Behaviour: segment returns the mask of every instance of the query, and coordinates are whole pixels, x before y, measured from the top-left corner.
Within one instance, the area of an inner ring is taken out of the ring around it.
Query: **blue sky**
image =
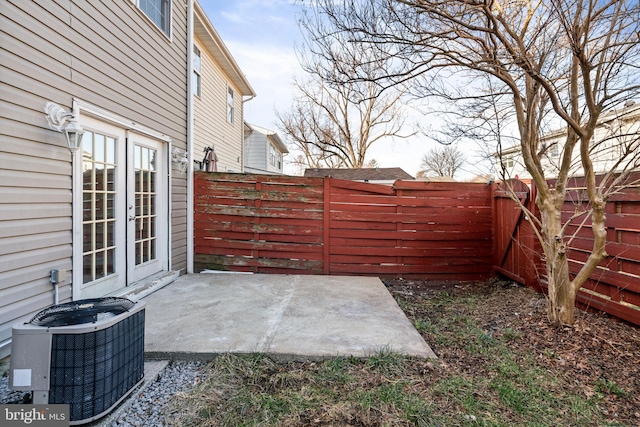
[[[301,46],[303,39],[297,24],[300,7],[299,3],[293,0],[238,0],[232,1],[210,0],[198,0],[257,94],[256,98],[245,104],[244,119],[250,123],[278,131],[275,110],[285,112],[290,106],[294,94],[292,83],[294,75],[303,76],[294,49]],[[370,148],[367,159],[375,158],[381,167],[401,167],[413,176],[419,170],[422,157],[432,147],[437,145],[424,136],[417,136],[407,140],[381,141]],[[426,121],[424,117],[416,115],[413,120]],[[286,174],[294,171],[285,167]],[[285,139],[285,135],[280,132],[280,136]]]
[[[246,0],[236,1],[200,0],[201,5],[244,73],[257,94],[256,98],[245,104],[245,120],[256,125],[277,130],[277,121],[274,110],[285,111],[290,106],[293,93],[291,83],[294,75],[300,71],[294,48],[301,38],[296,18],[299,7],[291,1],[279,0]]]

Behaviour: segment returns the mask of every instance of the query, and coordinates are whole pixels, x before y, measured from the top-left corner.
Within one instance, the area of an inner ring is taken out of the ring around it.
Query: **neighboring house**
[[[124,0],[103,2],[84,0],[35,1],[19,0],[0,0],[0,16],[3,34],[0,43],[0,69],[2,76],[0,115],[0,358],[9,354],[12,324],[30,319],[37,312],[55,303],[118,294],[135,286],[162,283],[173,280],[178,274],[193,271],[193,189],[190,157],[200,159],[204,145],[214,144],[224,168],[240,168],[243,129],[242,97],[253,92],[195,0]],[[194,97],[194,44],[201,51],[201,98]],[[79,127],[84,130],[78,150],[69,149],[64,135],[49,126],[75,134]],[[215,123],[207,129],[204,120],[193,119],[195,98],[205,107],[196,109]],[[236,147],[225,153],[223,146],[227,139]],[[207,110],[210,95],[219,108]],[[193,130],[192,123],[204,126]]]
[[[622,109],[607,112],[601,116],[593,137],[591,147],[591,155],[596,174],[604,173],[615,167],[615,162],[619,160],[626,146],[636,144],[635,150],[638,151],[638,141],[640,137],[640,105],[632,101],[628,101]],[[547,178],[553,178],[557,176],[562,156],[562,150],[566,137],[566,128],[545,134],[541,138],[541,146],[540,159]],[[496,179],[502,179],[502,170],[504,169],[506,178],[518,178],[526,182],[532,179],[524,164],[519,145],[503,149],[500,153],[494,154],[494,163],[496,170]],[[583,176],[583,171],[579,154],[579,145],[574,148],[571,176]]]
[[[289,152],[286,146],[276,132],[271,130],[244,122],[244,150],[245,160],[244,173],[267,174],[283,174],[283,156]]]
[[[305,170],[304,177],[331,177],[341,179],[366,182],[371,183],[392,185],[397,180],[412,180],[416,179],[399,167],[394,168],[370,168],[348,169],[314,168]]]
[[[200,163],[204,157],[206,147],[212,148],[215,155],[216,171],[241,173],[243,169],[243,138],[244,134],[243,111],[244,97],[255,97],[254,91],[201,7],[197,2],[195,6],[194,22],[195,42],[193,56],[194,65],[192,91],[194,99],[194,161],[199,163],[195,166],[200,169]]]

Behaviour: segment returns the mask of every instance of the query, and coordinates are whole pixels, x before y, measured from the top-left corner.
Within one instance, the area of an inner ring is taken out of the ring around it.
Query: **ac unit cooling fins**
[[[53,306],[38,313],[29,323],[15,325],[12,330],[12,352],[10,362],[10,388],[16,390],[33,391],[33,404],[69,404],[71,425],[87,423],[105,415],[121,401],[142,381],[144,374],[144,324],[145,320],[144,301],[133,302],[124,298],[100,298],[76,301]]]

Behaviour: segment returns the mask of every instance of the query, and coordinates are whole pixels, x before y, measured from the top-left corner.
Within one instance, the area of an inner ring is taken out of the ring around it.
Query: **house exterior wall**
[[[244,151],[245,157],[245,171],[252,173],[264,173],[267,169],[267,140],[266,135],[253,131],[249,131],[244,140],[245,147]]]
[[[195,117],[194,132],[194,152],[195,160],[202,161],[205,147],[213,147],[218,158],[217,169],[221,172],[241,172],[243,165],[242,143],[243,139],[243,110],[242,95],[238,87],[233,84],[206,49],[204,44],[196,36],[196,44],[201,52],[202,67],[201,78],[201,96],[194,95],[194,113]],[[227,122],[227,91],[230,86],[234,92],[234,123]]]
[[[267,167],[267,171],[274,174],[283,174],[283,154],[278,148],[275,144],[273,144],[267,137],[266,149],[266,153],[267,159],[266,163]],[[273,149],[275,153],[275,161],[273,164],[271,161],[271,155],[270,150]]]
[[[276,143],[272,142],[273,133],[264,133],[268,130],[260,131],[258,127],[252,127],[249,125],[245,127],[244,145],[245,157],[245,166],[244,170],[246,173],[269,174],[283,174],[284,161],[283,157],[283,153]],[[270,147],[274,148],[276,155],[275,165],[271,163],[269,159],[270,155]]]
[[[70,111],[74,99],[79,99],[171,137],[173,146],[185,150],[187,143],[186,67],[187,53],[187,7],[184,1],[173,0],[171,39],[162,33],[132,1],[101,2],[64,0],[48,1],[0,0],[0,68],[2,75],[0,81],[2,102],[0,109],[0,358],[8,353],[7,342],[11,335],[11,325],[54,303],[53,288],[49,280],[51,269],[67,269],[67,280],[59,286],[59,302],[72,299],[72,168],[71,157],[63,135],[49,130],[43,109],[48,100]],[[171,239],[172,269],[186,268],[186,201],[187,176],[174,172],[170,188],[172,202]]]
[[[602,116],[591,141],[591,157],[596,174],[602,174],[616,168],[616,162],[622,157],[625,147],[637,144],[638,133],[640,132],[640,104],[632,103],[619,111],[611,111]],[[542,145],[547,147],[540,161],[547,178],[557,177],[562,158],[562,152],[566,139],[566,131],[556,131],[541,137]],[[502,156],[494,155],[494,161],[496,172],[496,178],[502,179],[502,166],[505,171],[505,177],[516,177],[522,179],[531,179],[531,175],[527,170],[519,146],[508,148],[502,151]],[[583,176],[584,172],[581,164],[579,148],[577,145],[573,150],[572,163],[570,170],[570,176]]]

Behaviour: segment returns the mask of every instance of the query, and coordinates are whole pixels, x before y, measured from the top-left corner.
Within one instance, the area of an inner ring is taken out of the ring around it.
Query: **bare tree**
[[[417,174],[418,177],[429,176],[444,176],[453,178],[455,174],[465,162],[465,156],[458,148],[452,145],[447,145],[430,149],[423,157],[421,164],[421,169]]]
[[[556,325],[573,323],[576,294],[607,254],[605,205],[611,194],[630,184],[630,172],[638,169],[638,134],[629,135],[628,148],[602,178],[597,180],[591,150],[591,142],[602,115],[638,95],[640,87],[640,4],[635,0],[315,0],[308,10],[319,16],[318,36],[324,39],[324,46],[332,48],[317,51],[325,60],[337,63],[333,82],[352,80],[352,74],[344,74],[354,66],[344,59],[332,41],[347,34],[363,50],[387,53],[386,72],[374,80],[381,88],[411,82],[412,94],[438,100],[450,112],[458,112],[469,125],[458,128],[459,136],[485,132],[491,137],[491,125],[499,117],[501,132],[512,133],[519,143],[522,159],[538,190],[536,201],[541,220],[533,218],[544,253],[549,299],[549,320]],[[569,221],[589,217],[594,243],[586,260],[576,271],[570,271],[567,254],[572,236],[565,235]],[[567,194],[572,161],[578,157],[585,182],[586,209],[577,211],[571,219],[560,213]],[[549,129],[564,128],[557,173],[549,183],[541,160],[544,149],[541,136]],[[370,79],[364,73],[357,73],[360,80]]]
[[[364,168],[379,168],[380,166],[378,162],[375,158],[373,158],[369,160],[364,164]]]
[[[374,81],[385,69],[385,60],[378,57],[371,52],[362,51],[357,45],[341,39],[343,60],[351,62],[350,78],[339,84],[333,84],[322,77],[343,71],[336,70],[335,63],[326,61],[320,56],[305,56],[304,50],[300,52],[300,60],[304,70],[308,73],[308,79],[301,81],[295,80],[294,85],[298,94],[289,112],[277,112],[280,130],[288,136],[288,142],[296,150],[302,153],[302,159],[308,167],[333,168],[360,168],[364,166],[367,151],[374,143],[395,138],[406,138],[415,134],[414,130],[407,130],[403,110],[403,97],[406,91],[400,87],[386,90]],[[300,26],[306,34],[307,44],[316,49],[322,49],[315,34],[309,32],[312,16],[305,15]],[[356,79],[355,68],[368,79]]]

